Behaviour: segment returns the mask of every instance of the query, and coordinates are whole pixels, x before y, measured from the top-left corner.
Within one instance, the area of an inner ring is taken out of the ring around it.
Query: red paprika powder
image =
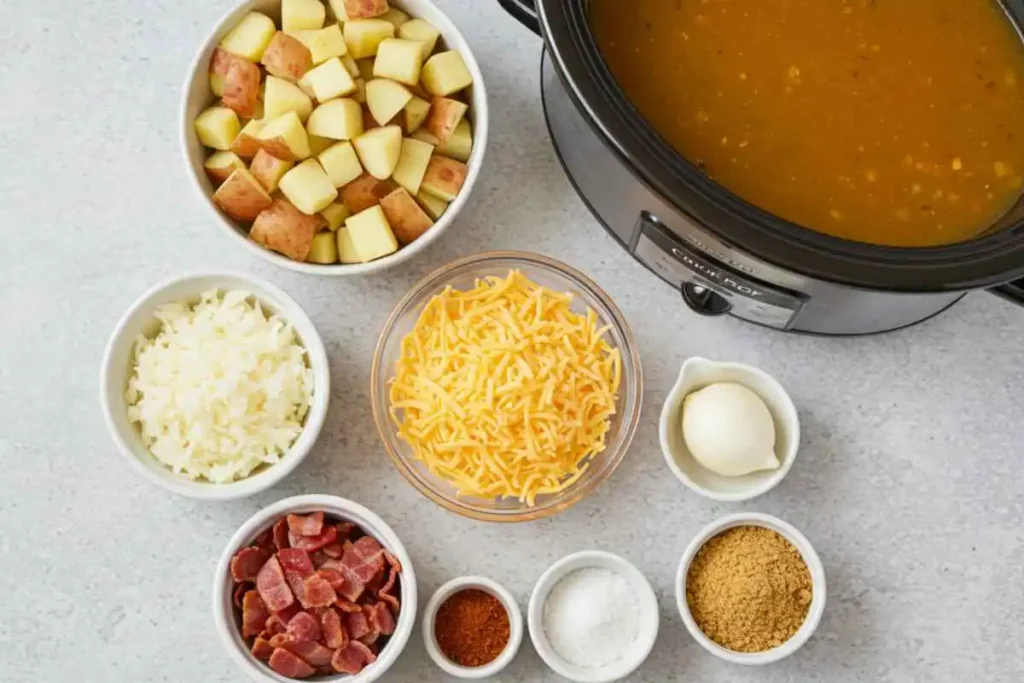
[[[467,667],[483,666],[498,658],[510,640],[510,622],[508,613],[499,599],[487,592],[477,589],[467,589],[455,593],[442,604],[435,617],[434,634],[441,652],[455,664]]]

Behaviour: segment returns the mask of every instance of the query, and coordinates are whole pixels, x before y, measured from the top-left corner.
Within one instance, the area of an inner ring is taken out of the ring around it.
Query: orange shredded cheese
[[[473,290],[463,292],[449,287],[429,301],[411,332],[404,337],[390,390],[390,415],[399,428],[399,435],[433,474],[453,484],[459,495],[493,498],[514,497],[533,506],[538,495],[559,493],[583,476],[593,456],[602,452],[616,406],[621,376],[621,353],[610,345],[593,309],[581,314],[571,311],[572,295],[544,288],[514,269],[506,278],[492,277],[477,281]]]

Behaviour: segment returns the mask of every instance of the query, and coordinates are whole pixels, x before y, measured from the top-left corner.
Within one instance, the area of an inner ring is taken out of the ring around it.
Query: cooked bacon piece
[[[341,522],[336,525],[338,533],[338,542],[343,542],[350,539],[352,532],[357,530],[357,526],[350,522]]]
[[[343,579],[341,586],[336,588],[337,592],[350,602],[356,602],[365,590],[365,586],[363,582],[359,580],[354,571],[338,560],[332,560],[325,563],[321,569],[334,570],[340,573]]]
[[[322,533],[324,520],[324,514],[321,510],[308,515],[289,514],[286,519],[289,532],[301,536],[316,536]]]
[[[382,635],[389,635],[393,634],[396,626],[394,617],[386,604],[382,602],[378,602],[372,607],[367,615],[371,632],[375,630]]]
[[[339,598],[334,605],[343,613],[357,613],[362,611],[361,605],[343,598]]]
[[[324,547],[321,552],[331,559],[339,559],[343,556],[344,548],[342,544],[335,542]]]
[[[269,643],[273,648],[279,648],[284,646],[293,640],[289,634],[285,633],[279,633],[270,638]]]
[[[353,640],[358,640],[370,633],[370,628],[362,608],[357,612],[349,612],[344,615],[344,624],[345,630],[349,638]]]
[[[304,593],[304,580],[315,573],[311,558],[305,550],[294,548],[287,548],[278,552],[278,556],[287,582],[293,593],[305,608]]]
[[[279,551],[290,547],[288,536],[288,527],[286,519],[282,518],[275,523],[272,529],[272,533],[274,544]]]
[[[332,558],[322,549],[311,553],[311,559],[314,569],[319,569],[323,567],[325,563],[329,562]]]
[[[272,670],[285,677],[298,679],[307,678],[313,675],[316,671],[309,664],[288,650],[283,648],[276,648],[273,652],[269,659],[269,665]]]
[[[368,633],[358,639],[365,644],[369,645],[375,643],[381,634],[377,621],[374,618],[375,606],[367,604],[362,606],[362,611],[367,623]]]
[[[375,654],[365,645],[355,640],[350,640],[346,646],[335,651],[331,663],[336,671],[356,675],[367,665],[377,660]]]
[[[388,564],[398,572],[402,572],[402,566],[400,561],[395,555],[385,548],[383,552],[384,557]]]
[[[257,637],[252,645],[251,652],[255,658],[265,661],[270,659],[274,649],[267,640],[262,637]]]
[[[338,570],[329,568],[320,568],[317,573],[321,576],[337,591],[341,589],[344,585],[344,577]]]
[[[390,607],[393,615],[397,616],[400,609],[400,603],[399,599],[395,593],[397,589],[397,583],[399,568],[392,566],[389,573],[388,579],[380,589],[377,594],[378,599]]]
[[[260,570],[272,554],[264,548],[246,547],[237,552],[230,562],[230,572],[235,582],[251,582],[255,580]]]
[[[299,612],[288,622],[286,633],[291,637],[294,642],[314,642],[320,639],[321,634],[319,621],[309,613],[305,612]]]
[[[287,621],[276,615],[272,615],[266,622],[265,633],[270,637],[285,633],[287,626]]]
[[[323,635],[325,645],[333,650],[345,646],[347,640],[347,636],[341,624],[341,616],[332,608],[326,608],[321,615],[321,631]]]
[[[246,582],[236,584],[233,594],[233,602],[236,608],[242,609],[242,603],[245,593],[255,588],[254,584]]]
[[[299,657],[312,666],[317,667],[330,664],[334,651],[318,642],[298,642],[292,641],[282,645],[281,647],[288,650]]]
[[[300,548],[311,553],[335,542],[337,538],[337,528],[334,526],[327,526],[320,534],[309,536],[295,534],[294,532],[289,531],[288,535],[289,543],[294,548]]]
[[[371,582],[379,572],[383,571],[385,562],[383,554],[383,549],[377,541],[371,537],[365,535],[345,550],[341,562],[345,566],[349,568],[360,582],[365,585]]]
[[[297,595],[305,608],[318,607],[326,607],[332,605],[337,599],[337,595],[330,583],[318,574],[314,574],[304,580],[302,591]]]
[[[242,634],[243,638],[248,638],[259,634],[265,629],[268,619],[271,615],[258,591],[252,590],[246,593],[243,598],[242,615]]]
[[[254,540],[253,545],[260,548],[267,548],[271,553],[275,551],[273,540],[273,534],[272,529],[268,529],[263,532]]]
[[[276,556],[271,556],[260,570],[256,579],[257,590],[269,610],[280,611],[294,603],[294,597],[285,579],[281,565]]]

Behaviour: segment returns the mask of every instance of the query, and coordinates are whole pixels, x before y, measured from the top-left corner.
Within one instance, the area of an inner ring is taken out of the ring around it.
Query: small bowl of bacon
[[[220,560],[213,581],[213,614],[218,632],[230,656],[252,680],[267,683],[309,678],[350,683],[367,683],[380,679],[402,652],[415,625],[417,601],[416,580],[409,557],[394,531],[373,512],[351,501],[328,495],[305,495],[285,499],[258,512],[235,533]]]

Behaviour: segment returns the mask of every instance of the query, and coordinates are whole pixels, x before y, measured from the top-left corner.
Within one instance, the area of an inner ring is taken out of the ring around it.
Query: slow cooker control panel
[[[692,310],[703,315],[717,315],[728,313],[753,322],[780,329],[787,329],[804,303],[804,296],[738,273],[733,269],[685,244],[654,217],[646,213],[641,216],[633,249],[634,255],[659,276],[680,290],[684,301]]]

